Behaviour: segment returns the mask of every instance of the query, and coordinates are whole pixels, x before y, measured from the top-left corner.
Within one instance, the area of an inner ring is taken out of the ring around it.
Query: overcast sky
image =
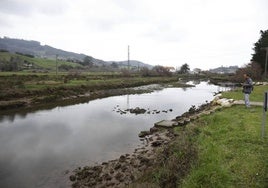
[[[268,0],[262,0],[0,0],[0,37],[6,37],[40,41],[42,45],[46,44],[64,50],[87,54],[99,59],[107,60],[127,60],[127,46],[130,45],[130,58],[154,65],[161,65],[178,67],[187,62],[191,69],[196,68],[207,69],[222,66],[236,65],[241,66],[249,62],[251,57],[253,44],[260,38],[259,31],[268,29]]]

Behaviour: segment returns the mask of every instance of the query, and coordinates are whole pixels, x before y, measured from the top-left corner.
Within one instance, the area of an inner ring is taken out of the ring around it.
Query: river
[[[129,95],[117,96],[94,100],[83,103],[62,107],[57,107],[47,110],[39,110],[27,113],[18,113],[7,115],[0,115],[0,187],[11,188],[30,188],[39,187],[43,188],[64,187],[70,185],[68,178],[72,170],[80,166],[91,165],[116,158],[123,154],[132,152],[136,147],[140,147],[142,143],[138,137],[138,133],[143,130],[149,130],[155,123],[164,119],[172,119],[188,110],[193,105],[199,105],[213,99],[213,93],[218,91],[219,87],[214,85],[210,85],[206,82],[202,82],[191,88],[167,88],[150,93],[144,94]],[[136,107],[147,109],[151,111],[156,110],[161,112],[157,114],[121,114],[117,112],[118,108],[123,110]]]

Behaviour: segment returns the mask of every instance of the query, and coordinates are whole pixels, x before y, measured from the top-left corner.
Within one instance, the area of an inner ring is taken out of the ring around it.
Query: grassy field
[[[12,57],[15,58],[19,58],[20,60],[20,62],[27,62],[33,64],[34,67],[39,68],[46,69],[51,71],[56,70],[56,60],[47,59],[41,58],[33,58],[17,54],[14,54],[6,52],[0,52],[0,60],[9,61]],[[77,63],[69,62],[59,60],[57,61],[58,65],[58,66],[65,65],[71,66],[74,67],[81,67],[83,66]]]
[[[266,137],[262,140],[261,135],[262,114],[263,112],[262,107],[252,107],[251,109],[247,109],[242,105],[225,109],[212,115],[202,117],[201,119],[194,123],[200,128],[200,133],[197,139],[198,151],[198,160],[187,178],[183,182],[182,187],[250,187],[268,187],[268,146],[267,141],[268,129],[266,126]],[[250,97],[252,101],[263,101],[263,93],[268,90],[268,86],[255,86],[253,91]],[[240,100],[243,99],[242,89],[223,93],[223,97],[232,98],[236,100]]]

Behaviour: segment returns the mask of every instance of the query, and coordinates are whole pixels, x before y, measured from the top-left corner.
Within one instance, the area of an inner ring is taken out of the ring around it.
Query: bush
[[[168,68],[161,66],[157,65],[159,66],[155,66],[152,70],[153,75],[158,76],[171,76],[172,74]]]
[[[152,76],[152,72],[148,69],[150,68],[144,67],[143,66],[140,70],[140,74],[144,77],[147,77]]]
[[[262,70],[261,66],[257,63],[256,62],[252,62],[248,64],[244,67],[237,70],[235,75],[233,76],[233,80],[237,82],[242,82],[244,81],[244,77],[242,76],[246,73],[249,74],[251,78],[255,81],[257,80],[261,80],[262,78]]]
[[[121,69],[122,76],[125,77],[130,77],[131,74],[129,70],[125,69]]]
[[[62,64],[64,65],[60,65],[58,68],[59,70],[64,71],[68,71],[74,68],[70,65]]]

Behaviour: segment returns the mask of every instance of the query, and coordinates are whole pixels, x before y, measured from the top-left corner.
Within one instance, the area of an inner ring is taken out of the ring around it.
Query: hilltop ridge
[[[85,57],[90,57],[91,62],[95,65],[98,66],[105,66],[110,65],[114,63],[118,64],[118,66],[125,66],[127,65],[127,61],[106,61],[99,59],[93,57],[85,54],[66,51],[61,49],[58,49],[48,45],[43,45],[38,41],[31,40],[17,39],[6,37],[1,38],[0,36],[0,50],[3,51],[7,51],[13,53],[19,53],[28,54],[36,57],[43,58],[51,59],[55,59],[56,55],[58,55],[58,58],[62,60],[68,61],[75,62],[83,61]],[[139,61],[134,60],[130,60],[130,66],[133,67],[139,67],[137,66],[152,68],[152,66]]]

